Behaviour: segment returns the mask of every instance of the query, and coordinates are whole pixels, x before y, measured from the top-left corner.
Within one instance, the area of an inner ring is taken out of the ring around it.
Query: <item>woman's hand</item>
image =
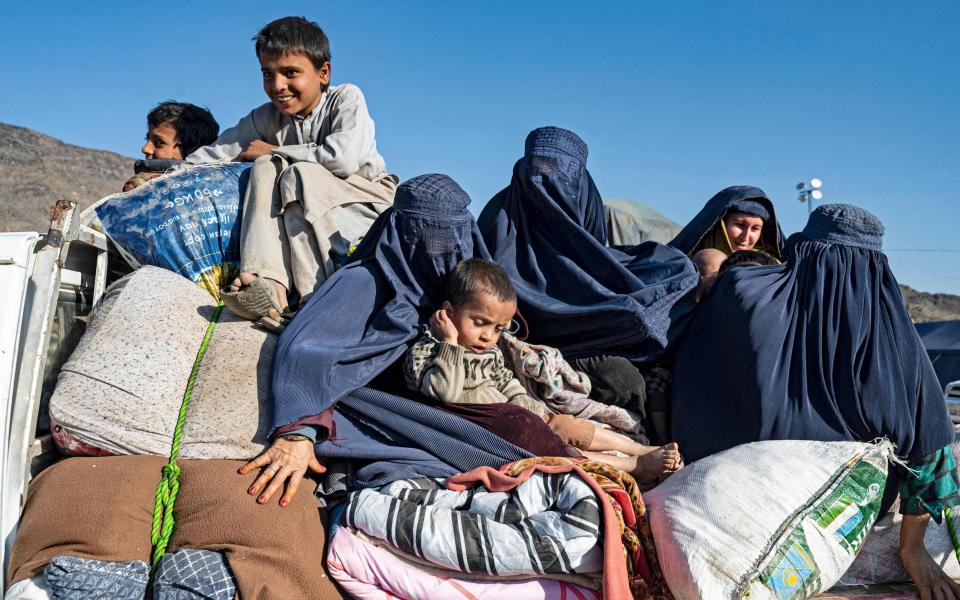
[[[287,506],[295,495],[304,476],[308,469],[316,473],[323,473],[327,469],[316,459],[313,442],[308,439],[292,441],[279,437],[273,441],[271,447],[239,469],[239,473],[244,474],[256,468],[266,467],[248,490],[249,495],[259,495],[257,501],[260,505],[265,503],[287,484],[279,503],[281,507]]]
[[[960,585],[948,577],[943,570],[932,558],[924,545],[924,536],[930,517],[929,513],[921,515],[903,515],[903,520],[901,526],[900,547],[899,551],[902,563],[916,586],[921,600],[960,600]]]
[[[458,332],[452,321],[443,308],[435,312],[431,317],[430,322],[431,330],[434,336],[452,345],[456,345],[458,338]]]

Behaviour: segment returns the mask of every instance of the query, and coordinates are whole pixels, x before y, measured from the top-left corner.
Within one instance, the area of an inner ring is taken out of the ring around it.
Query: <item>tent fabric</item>
[[[949,383],[960,382],[960,353],[943,353],[935,354],[931,353],[931,360],[942,388],[945,390]]]
[[[930,357],[941,386],[945,388],[949,383],[960,381],[960,320],[935,322],[919,323],[915,326]]]
[[[915,326],[920,336],[925,348],[932,353],[956,353],[960,354],[960,320],[954,320],[952,321],[944,321],[923,323],[919,323]]]
[[[446,276],[461,259],[487,256],[472,215],[466,210],[471,198],[449,177],[434,174],[416,177],[398,186],[393,207],[384,212],[375,222],[348,262],[320,287],[284,331],[278,342],[271,378],[273,402],[271,431],[324,411],[346,395],[365,385],[401,357],[433,310],[441,304]]]
[[[529,328],[530,341],[558,348],[568,358],[605,352],[619,354],[638,361],[656,361],[682,330],[694,305],[693,293],[698,281],[696,270],[685,255],[672,248],[649,241],[625,253],[607,247],[606,219],[600,195],[586,167],[587,145],[573,133],[553,126],[533,130],[526,139],[524,156],[515,164],[511,184],[491,199],[477,220],[490,256],[508,272],[517,290],[519,310]]]
[[[780,261],[783,255],[783,234],[777,221],[773,203],[761,189],[753,186],[732,186],[722,190],[712,197],[695,217],[668,244],[686,254],[691,255],[702,248],[701,244],[714,230],[729,209],[750,202],[761,205],[771,216],[765,223],[756,249],[768,252]],[[729,254],[730,250],[727,242],[727,248],[717,248]]]
[[[606,221],[607,240],[610,247],[622,250],[650,241],[666,244],[680,232],[681,226],[653,209],[638,202],[627,200],[604,200],[604,206]]]
[[[895,279],[882,252],[874,249],[879,220],[868,212],[850,205],[822,205],[815,210],[808,228],[788,239],[785,265],[734,268],[720,276],[699,307],[688,332],[676,351],[672,395],[673,435],[689,462],[744,443],[773,439],[833,441],[869,441],[885,435],[897,445],[897,453],[913,461],[952,442],[954,435],[934,370],[908,314]]]

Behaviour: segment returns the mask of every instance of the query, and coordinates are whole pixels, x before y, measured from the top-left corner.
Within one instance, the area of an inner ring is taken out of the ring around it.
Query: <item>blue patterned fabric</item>
[[[553,126],[532,131],[525,142],[525,155],[516,163],[510,185],[491,199],[477,221],[492,259],[508,272],[517,290],[519,310],[529,327],[530,341],[559,348],[567,359],[604,353],[618,354],[637,361],[652,361],[659,358],[682,330],[695,303],[693,294],[698,282],[697,272],[684,253],[651,241],[624,252],[608,248],[604,208],[598,191],[586,167],[587,145],[574,133]]]
[[[865,210],[846,205],[827,205],[816,208],[805,231],[788,239],[784,265],[731,269],[720,276],[701,304],[675,355],[672,394],[672,434],[689,462],[743,443],[773,439],[836,441],[868,441],[885,436],[897,445],[897,453],[913,462],[953,442],[954,433],[933,367],[907,312],[896,280],[879,248],[882,224]]]
[[[842,204],[827,204],[819,207],[811,215],[802,233],[809,239],[878,251],[882,251],[882,239],[884,232],[884,226],[876,217],[867,211],[857,206]]]
[[[55,600],[143,600],[146,595],[150,579],[150,567],[142,561],[124,562],[111,562],[68,556],[57,556],[44,569],[44,576],[51,589],[51,594]],[[236,595],[236,583],[225,558],[221,553],[205,550],[184,549],[162,556],[153,579],[153,600],[233,600]]]
[[[51,595],[56,600],[144,600],[149,579],[150,568],[146,563],[139,561],[119,563],[67,556],[57,556],[44,568],[44,576],[51,589]]]
[[[271,426],[273,430],[327,410],[346,395],[365,385],[401,356],[433,312],[441,305],[446,276],[462,259],[487,256],[472,216],[467,209],[471,198],[449,177],[442,175],[423,175],[402,183],[397,189],[393,206],[377,219],[351,257],[351,262],[338,271],[317,290],[280,337],[274,357],[271,380],[273,403]]]
[[[154,576],[153,595],[154,600],[234,600],[237,591],[235,579],[222,553],[206,550],[183,549],[173,553],[164,555],[161,559]]]

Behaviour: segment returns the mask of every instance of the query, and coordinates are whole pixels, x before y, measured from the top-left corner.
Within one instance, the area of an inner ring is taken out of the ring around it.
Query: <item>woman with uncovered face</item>
[[[759,250],[781,261],[782,236],[775,214],[772,202],[761,189],[749,186],[732,186],[724,189],[708,201],[704,207],[669,244],[692,257],[703,250],[718,250],[727,255],[740,250]]]

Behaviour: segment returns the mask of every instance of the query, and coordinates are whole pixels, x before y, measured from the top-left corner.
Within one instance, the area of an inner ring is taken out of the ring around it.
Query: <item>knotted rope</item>
[[[216,307],[206,330],[186,386],[173,437],[169,461],[161,469],[162,477],[157,487],[151,535],[153,550],[152,563],[155,567],[166,552],[175,524],[173,510],[180,486],[179,481],[180,469],[176,461],[179,455],[187,411],[202,360],[222,311],[223,305],[222,300]]]

